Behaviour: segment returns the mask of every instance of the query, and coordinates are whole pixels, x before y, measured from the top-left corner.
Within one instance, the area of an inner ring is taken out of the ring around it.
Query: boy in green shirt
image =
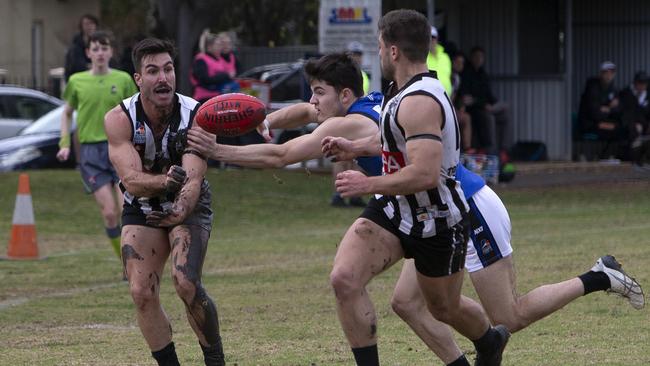
[[[93,194],[101,212],[108,237],[115,252],[120,258],[120,225],[119,220],[122,203],[122,196],[117,184],[119,180],[108,156],[107,138],[104,129],[104,115],[124,99],[136,93],[137,89],[131,77],[127,73],[109,68],[109,62],[112,56],[111,36],[105,32],[95,32],[90,37],[86,46],[86,52],[91,61],[91,69],[73,74],[70,78],[63,95],[66,102],[61,121],[61,138],[57,158],[62,161],[68,160],[70,153],[70,123],[73,111],[77,110],[77,134],[80,144],[80,156],[77,157],[83,182],[87,192]]]

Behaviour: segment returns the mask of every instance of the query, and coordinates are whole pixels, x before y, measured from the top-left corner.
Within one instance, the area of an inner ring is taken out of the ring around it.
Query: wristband
[[[70,148],[70,135],[66,134],[67,135],[61,136],[58,146],[59,144],[59,148]]]

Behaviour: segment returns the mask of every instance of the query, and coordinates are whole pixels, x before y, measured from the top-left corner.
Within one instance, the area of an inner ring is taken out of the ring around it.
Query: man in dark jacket
[[[646,136],[650,135],[650,112],[647,89],[648,85],[648,75],[643,71],[638,71],[634,76],[633,83],[622,90],[619,95],[620,105],[620,113],[622,128],[627,135],[628,151],[630,156],[638,165],[642,165],[642,152],[647,149],[648,143],[644,141]]]
[[[79,25],[79,33],[74,36],[71,46],[68,49],[65,56],[65,80],[68,81],[71,75],[77,72],[88,70],[91,62],[86,53],[86,44],[90,35],[96,31],[98,24],[98,20],[94,15],[86,14],[80,18]]]
[[[481,47],[475,46],[470,53],[469,64],[464,69],[461,75],[460,89],[457,94],[461,99],[472,119],[472,123],[478,135],[479,148],[486,149],[489,154],[495,154],[508,149],[508,129],[507,104],[499,102],[492,92],[487,74],[483,66],[485,59],[485,52]]]
[[[601,64],[600,68],[599,77],[591,78],[587,80],[585,88],[580,100],[578,119],[581,133],[595,133],[599,139],[606,140],[618,140],[621,136],[621,125],[619,117],[619,100],[613,82],[616,72],[616,65],[610,61],[606,61]]]

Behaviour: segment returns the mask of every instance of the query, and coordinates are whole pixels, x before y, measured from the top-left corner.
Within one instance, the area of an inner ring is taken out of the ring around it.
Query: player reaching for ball
[[[201,284],[201,273],[211,229],[212,217],[210,188],[204,177],[207,165],[205,157],[193,150],[186,148],[179,137],[191,124],[199,103],[188,97],[175,93],[174,48],[170,42],[148,37],[133,48],[134,76],[140,92],[127,99],[105,115],[105,127],[109,144],[109,156],[118,174],[125,202],[122,217],[121,252],[140,329],[158,365],[179,365],[172,337],[172,328],[160,302],[160,281],[167,257],[172,257],[171,273],[176,292],[183,302],[190,325],[198,337],[206,365],[225,365],[216,306]]]
[[[466,264],[473,283],[493,322],[503,323],[514,331],[518,330],[562,307],[577,297],[598,289],[606,289],[626,296],[635,308],[643,306],[643,297],[637,284],[624,274],[611,257],[605,257],[587,274],[560,283],[542,286],[521,297],[516,296],[513,263],[510,242],[510,222],[504,206],[496,195],[481,178],[459,166],[457,176],[470,203],[471,227],[481,235],[471,235]],[[203,153],[246,166],[263,167],[277,167],[321,156],[320,139],[325,133],[350,138],[363,135],[373,138],[377,133],[378,111],[383,96],[377,92],[360,98],[359,85],[348,59],[342,55],[332,54],[310,63],[306,70],[314,92],[311,102],[293,105],[269,114],[265,123],[273,128],[293,128],[315,121],[321,123],[312,134],[299,137],[281,145],[262,145],[234,147],[215,144],[215,136],[193,128],[189,133],[189,145]],[[412,260],[406,260],[392,302],[395,310],[446,364],[467,364],[449,329],[429,315],[415,281],[415,269]],[[377,156],[359,160],[369,174],[380,174],[380,160]],[[483,252],[487,238],[494,238],[487,257]],[[616,281],[617,277],[628,280],[629,286]],[[490,218],[486,222],[482,220],[483,215]]]

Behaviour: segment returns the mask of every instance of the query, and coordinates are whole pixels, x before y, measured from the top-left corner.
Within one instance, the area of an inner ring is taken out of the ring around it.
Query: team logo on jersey
[[[382,156],[383,172],[386,174],[390,174],[394,173],[398,171],[405,166],[405,162],[404,157],[402,152],[382,151]]]
[[[142,145],[146,144],[146,130],[145,125],[143,122],[137,121],[136,122],[134,133],[133,142],[136,145]]]

